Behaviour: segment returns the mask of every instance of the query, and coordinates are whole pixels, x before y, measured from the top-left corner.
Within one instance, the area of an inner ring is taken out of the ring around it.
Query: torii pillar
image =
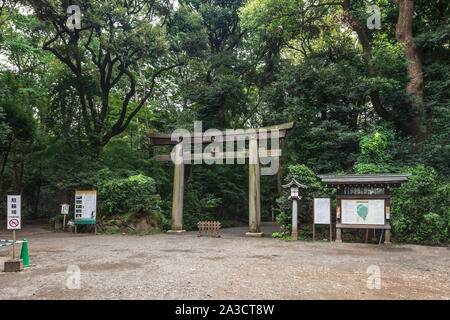
[[[249,143],[249,232],[245,233],[247,237],[263,237],[264,233],[261,230],[261,214],[260,191],[260,171],[259,158],[258,141],[256,136],[250,138]]]
[[[173,193],[172,208],[172,226],[168,233],[180,234],[186,232],[186,230],[183,230],[183,211],[184,189],[184,160],[183,156],[184,150],[183,145],[184,144],[180,143],[176,145],[174,157],[175,162],[174,173]]]

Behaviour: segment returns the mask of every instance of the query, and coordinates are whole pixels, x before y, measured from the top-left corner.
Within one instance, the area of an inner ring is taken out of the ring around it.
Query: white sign
[[[363,225],[385,225],[385,200],[342,200],[341,203],[342,209],[341,222],[342,224]]]
[[[327,198],[315,198],[314,201],[314,224],[330,224],[331,222],[331,199]]]
[[[65,204],[61,205],[61,214],[66,215],[70,212],[69,211],[70,205],[68,204]]]
[[[96,224],[96,209],[97,191],[75,191],[75,216],[74,218],[75,224]]]
[[[7,229],[10,230],[20,230],[21,228],[21,196],[7,196]]]

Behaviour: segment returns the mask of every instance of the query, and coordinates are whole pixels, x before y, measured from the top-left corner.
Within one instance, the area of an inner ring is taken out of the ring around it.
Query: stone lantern
[[[290,196],[288,199],[293,201],[292,210],[292,228],[291,239],[294,240],[298,240],[298,210],[297,201],[301,199],[302,198],[299,193],[300,188],[304,189],[309,188],[306,186],[301,184],[294,179],[288,184],[282,186],[286,189],[290,188],[291,192]]]

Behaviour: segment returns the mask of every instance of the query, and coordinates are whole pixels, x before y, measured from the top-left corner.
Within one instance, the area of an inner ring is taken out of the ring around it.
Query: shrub
[[[192,230],[197,228],[197,222],[202,221],[215,220],[214,213],[213,211],[220,206],[221,202],[221,198],[217,198],[212,194],[202,194],[189,183],[187,183],[185,190],[184,202],[183,223],[185,230]]]
[[[428,168],[421,165],[409,170],[412,174],[406,184],[402,187],[394,191],[391,202],[392,212],[391,218],[393,230],[396,237],[403,241],[415,243],[435,244],[448,242],[449,213],[450,209],[448,204],[450,185],[447,181],[440,181],[436,171],[432,168]]]
[[[156,193],[156,185],[154,179],[141,174],[128,177],[129,178],[119,178],[113,177],[110,169],[104,169],[99,172],[97,182],[97,186],[99,197],[99,205],[100,211],[104,217],[114,214],[131,214],[137,216],[152,215],[157,216],[161,216],[161,211],[160,204],[161,200],[159,194]]]

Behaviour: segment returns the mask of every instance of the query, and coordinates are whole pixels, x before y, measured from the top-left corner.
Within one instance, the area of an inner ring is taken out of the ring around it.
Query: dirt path
[[[285,242],[267,237],[260,239],[241,237],[247,228],[224,229],[222,238],[198,238],[195,231],[182,236],[163,234],[147,236],[71,234],[49,232],[38,226],[32,226],[18,233],[18,238],[26,237],[29,241],[31,263],[37,266],[16,274],[0,273],[0,300],[7,299],[450,299],[450,252],[449,248],[406,245],[390,247],[364,244],[309,242]],[[76,265],[80,268],[81,290],[70,290],[65,287],[68,278],[67,269],[69,265]],[[367,268],[372,265],[377,266],[381,272],[381,289],[367,289]],[[11,248],[0,248],[0,271],[3,271],[3,261],[10,257]],[[264,232],[269,233],[277,231],[276,226],[266,224]],[[1,239],[9,238],[11,234],[3,230],[0,234]]]

